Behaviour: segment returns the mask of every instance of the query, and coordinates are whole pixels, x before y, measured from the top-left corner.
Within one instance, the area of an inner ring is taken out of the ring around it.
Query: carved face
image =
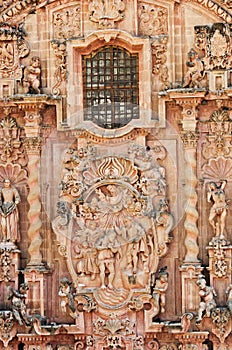
[[[9,188],[11,185],[11,183],[9,179],[5,179],[4,182],[4,186],[5,188]]]

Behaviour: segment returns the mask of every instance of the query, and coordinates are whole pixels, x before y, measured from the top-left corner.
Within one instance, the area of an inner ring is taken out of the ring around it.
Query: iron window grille
[[[83,56],[83,86],[84,108],[84,119],[92,121],[101,127],[109,129],[119,128],[127,124],[133,119],[137,119],[139,116],[139,85],[138,62],[138,54],[132,54],[123,48],[115,46],[110,46],[99,49],[87,56]]]

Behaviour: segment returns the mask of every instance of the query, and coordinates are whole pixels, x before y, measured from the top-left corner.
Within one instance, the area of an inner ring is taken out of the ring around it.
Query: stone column
[[[182,125],[181,138],[183,142],[185,162],[185,197],[186,201],[185,214],[186,214],[184,223],[185,233],[185,247],[186,251],[184,260],[184,264],[195,264],[199,265],[198,254],[199,254],[198,239],[199,232],[197,225],[198,216],[199,216],[196,205],[197,205],[197,191],[196,193],[197,179],[196,173],[197,161],[196,157],[198,137],[197,126],[197,121],[198,117],[197,106],[200,102],[201,98],[196,96],[186,97],[183,96],[183,98],[175,99],[177,104],[182,107],[181,120]]]
[[[181,134],[182,141],[184,146],[185,168],[185,196],[186,200],[185,209],[185,220],[184,224],[185,232],[185,240],[184,242],[186,251],[185,254],[184,263],[191,264],[199,264],[198,256],[199,252],[198,241],[197,243],[199,232],[197,225],[199,215],[196,207],[197,203],[197,197],[196,188],[197,184],[196,169],[196,157],[198,136],[197,132],[188,130],[184,130]]]
[[[30,242],[29,246],[28,251],[30,255],[30,260],[27,267],[40,267],[42,263],[42,256],[40,252],[40,248],[42,243],[41,232],[42,222],[40,217],[41,213],[41,202],[40,198],[39,177],[39,166],[41,149],[40,126],[40,117],[39,110],[33,110],[26,110],[25,119],[26,120],[25,127],[26,138],[24,140],[24,147],[27,153],[28,157],[28,177],[29,193],[27,198],[29,205],[29,209],[28,216],[29,222],[28,235]]]
[[[175,99],[177,104],[182,107],[181,120],[182,127],[181,136],[183,144],[184,151],[185,187],[185,219],[184,223],[185,239],[184,238],[185,254],[183,263],[180,269],[182,282],[182,312],[193,312],[197,311],[200,302],[199,297],[198,288],[196,284],[198,274],[202,271],[201,263],[198,258],[199,251],[198,240],[199,232],[197,223],[199,215],[197,208],[197,202],[198,198],[196,190],[197,184],[197,177],[196,173],[197,165],[197,147],[198,139],[197,124],[198,114],[197,107],[201,100],[201,96],[194,96],[192,93],[192,96],[182,96],[182,98]]]
[[[30,256],[30,259],[24,272],[25,280],[29,284],[28,299],[28,307],[32,314],[39,314],[43,317],[46,313],[45,306],[46,275],[49,271],[42,262],[41,246],[42,242],[41,231],[42,226],[41,215],[41,204],[39,180],[39,168],[41,152],[41,147],[42,141],[40,135],[40,129],[41,115],[40,117],[41,106],[35,105],[36,106],[30,105],[26,107],[24,105],[25,115],[25,132],[26,136],[24,140],[24,147],[27,153],[28,158],[28,162],[27,166],[28,170],[28,179],[29,193],[27,198],[29,205],[28,217],[29,223],[28,233],[29,243],[28,251]]]

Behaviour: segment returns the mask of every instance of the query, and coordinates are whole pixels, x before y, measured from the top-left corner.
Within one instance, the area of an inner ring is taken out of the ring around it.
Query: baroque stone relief
[[[8,23],[0,23],[0,74],[1,78],[21,78],[22,73],[22,69],[20,63],[20,58],[26,57],[29,53],[29,47],[27,43],[24,38],[25,34],[23,30],[20,26],[17,28],[14,26],[11,27]]]
[[[53,12],[53,17],[52,21],[53,25],[53,38],[59,40],[71,38],[80,36],[81,34],[81,5],[80,1],[75,4],[75,5],[64,7],[61,9]]]
[[[56,59],[55,62],[55,67],[54,78],[55,82],[53,83],[52,90],[52,94],[56,96],[62,94],[63,96],[66,92],[66,84],[65,86],[66,80],[66,54],[67,56],[66,49],[66,44],[64,43],[60,43],[59,41],[55,40],[51,43],[52,48],[53,48]]]
[[[227,69],[231,66],[231,53],[230,49],[231,45],[231,30],[229,25],[222,23],[216,23],[211,26],[195,26],[195,45],[196,49],[202,52],[202,58],[206,70],[210,70]]]
[[[167,244],[170,240],[170,232],[173,226],[173,218],[170,213],[166,196],[166,189],[165,170],[158,162],[158,158],[165,157],[165,149],[159,144],[159,153],[134,144],[128,148],[128,153],[123,156],[101,156],[97,154],[95,149],[90,146],[86,149],[79,149],[72,148],[67,151],[63,164],[63,175],[60,186],[60,196],[58,204],[58,215],[53,222],[53,228],[57,236],[60,253],[66,257],[69,271],[76,288],[80,291],[86,288],[81,285],[85,285],[93,289],[95,300],[116,305],[130,302],[132,296],[129,292],[131,288],[143,288],[150,283],[150,275],[156,272],[159,260],[167,251]],[[162,308],[165,297],[161,296]]]
[[[207,159],[220,157],[223,158],[230,158],[231,150],[232,149],[231,144],[231,133],[232,121],[229,114],[227,110],[220,109],[213,112],[208,121],[204,122],[206,125],[208,130],[207,141],[203,143],[202,152],[203,156]]]
[[[160,89],[163,90],[168,89],[170,86],[169,79],[168,68],[166,64],[167,60],[167,52],[168,36],[166,35],[159,35],[158,37],[154,38],[152,44],[151,43],[152,55],[152,72],[154,75],[158,75],[159,79],[161,83]]]
[[[89,19],[99,25],[99,29],[115,28],[115,22],[121,21],[124,17],[124,12],[126,7],[125,2],[124,0],[90,0],[89,5]]]
[[[165,8],[160,6],[152,5],[149,4],[144,2],[140,2],[138,5],[138,9],[139,31],[142,36],[143,35],[149,36],[166,35],[168,34],[168,10]]]

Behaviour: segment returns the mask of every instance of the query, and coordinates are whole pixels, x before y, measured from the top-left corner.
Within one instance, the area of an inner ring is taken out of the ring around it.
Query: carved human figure
[[[63,313],[66,313],[66,307],[68,306],[71,312],[70,311],[70,316],[73,318],[77,318],[78,316],[78,314],[76,310],[74,300],[75,292],[72,286],[72,282],[71,282],[65,277],[61,279],[59,289],[58,295],[61,297],[61,304],[60,302],[61,308]]]
[[[201,87],[201,80],[203,79],[203,75],[202,75],[204,68],[203,64],[199,58],[197,52],[193,49],[191,49],[188,53],[188,60],[186,63],[188,69],[184,79],[183,87],[196,88]]]
[[[159,270],[158,277],[155,282],[153,292],[153,297],[156,304],[159,304],[161,314],[165,312],[166,299],[165,295],[168,287],[168,276],[167,267],[165,266]]]
[[[146,240],[146,236],[144,235],[138,239],[138,235],[135,235],[133,241],[129,244],[127,254],[127,260],[129,267],[131,264],[132,268],[132,272],[134,275],[137,271],[139,262],[143,263],[142,264],[143,272],[149,272],[149,266],[148,268],[149,258],[149,249]]]
[[[215,306],[216,308],[216,303],[214,299],[217,295],[215,290],[214,287],[206,285],[206,281],[204,276],[203,275],[199,275],[196,284],[198,285],[199,289],[199,296],[201,297],[201,301],[199,305],[198,314],[196,321],[198,323],[202,321],[204,311],[206,317],[210,317],[211,313],[211,311]]]
[[[90,274],[91,276],[91,280],[94,280],[95,276],[99,271],[99,270],[96,264],[96,259],[97,251],[95,248],[89,247],[88,242],[84,241],[80,244],[78,244],[78,241],[74,246],[74,250],[76,254],[74,257],[78,259],[77,266],[77,273],[81,275],[79,276],[84,276]]]
[[[40,66],[41,66],[39,57],[34,56],[34,57],[31,58],[30,65],[25,68],[24,70],[23,85],[25,94],[26,93],[30,93],[39,94],[40,92],[39,85],[40,87],[40,82],[41,70]]]
[[[4,187],[0,189],[0,215],[2,235],[2,241],[8,241],[15,242],[19,240],[19,229],[18,225],[19,219],[18,209],[17,207],[20,201],[20,196],[16,188],[11,185],[11,181],[9,179],[5,179],[3,185]]]
[[[118,248],[114,247],[115,243],[115,238],[116,234],[114,230],[109,230],[104,237],[101,238],[97,244],[98,255],[97,257],[98,265],[100,272],[101,288],[105,288],[108,287],[109,289],[113,289],[113,283],[112,285],[115,275],[115,262],[116,256],[118,252]],[[108,275],[108,282],[106,287],[106,278]]]
[[[31,323],[26,311],[26,303],[27,293],[29,289],[29,288],[27,283],[23,283],[19,285],[19,290],[16,290],[12,288],[10,289],[11,291],[10,295],[8,296],[8,300],[11,300],[12,304],[12,309],[14,316],[19,323],[20,325],[24,325],[29,326],[30,324]]]
[[[218,185],[214,182],[210,182],[208,186],[207,199],[208,202],[213,202],[213,204],[210,210],[209,218],[209,222],[213,229],[217,237],[222,238],[224,237],[225,223],[228,206],[228,202],[225,197],[225,193],[224,190],[227,183],[227,181],[223,180],[225,181],[221,181],[220,185]],[[215,223],[215,219],[216,217],[216,221]]]

